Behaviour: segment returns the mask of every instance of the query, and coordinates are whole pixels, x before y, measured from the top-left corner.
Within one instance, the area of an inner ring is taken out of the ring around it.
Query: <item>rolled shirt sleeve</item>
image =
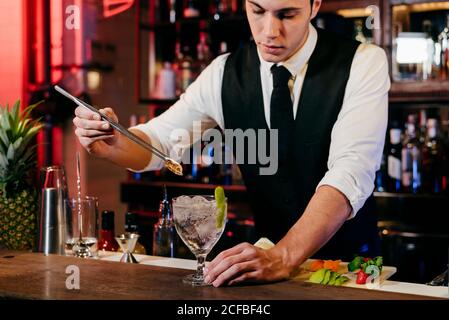
[[[388,64],[385,52],[378,46],[361,44],[354,57],[341,110],[332,131],[330,149],[328,161],[328,170],[316,189],[323,185],[328,185],[334,187],[346,196],[352,207],[352,213],[348,219],[353,218],[374,190],[374,181],[376,172],[379,168],[384,147],[388,118],[388,93],[390,86],[390,80],[388,72]]]
[[[167,110],[159,116],[152,119],[146,123],[131,127],[145,133],[151,141],[152,145],[179,162],[183,154],[194,142],[200,138],[203,131],[217,126],[224,128],[224,123],[221,105],[221,86],[225,63],[229,54],[225,54],[217,57],[198,77],[187,89],[181,96],[179,100]],[[147,166],[138,172],[161,169],[164,165],[163,160],[153,155]],[[199,127],[201,130],[194,130]]]

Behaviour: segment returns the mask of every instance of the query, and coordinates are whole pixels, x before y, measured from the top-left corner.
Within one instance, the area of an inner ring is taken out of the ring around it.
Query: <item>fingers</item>
[[[215,259],[209,263],[205,271],[207,275],[208,271],[213,269],[224,259],[230,256],[236,255],[240,253],[246,248],[250,246],[252,246],[248,243],[241,243],[227,250],[223,251],[215,257]]]
[[[78,106],[75,110],[75,112],[74,112],[76,116],[82,119],[91,120],[101,120],[101,119],[100,115],[89,110],[84,107],[80,106]]]
[[[79,137],[95,137],[101,135],[111,135],[113,130],[110,124],[106,121],[102,121],[100,115],[85,108],[80,106],[75,109],[75,114],[76,116],[73,120],[74,125],[77,127],[75,134]],[[115,121],[118,121],[117,117],[111,108],[106,108],[98,110]]]
[[[102,131],[111,129],[111,127],[108,123],[104,121],[90,120],[83,118],[81,118],[77,116],[73,120],[74,125],[78,128],[79,128],[87,130],[100,130]]]
[[[221,253],[209,264],[207,268],[205,282],[211,283],[215,286],[219,286],[227,282],[241,273],[244,273],[253,270],[251,266],[255,264],[253,260],[257,257],[257,251],[254,247],[247,243],[244,243],[225,251]]]
[[[248,272],[255,272],[254,265],[254,261],[243,261],[245,262],[236,263],[229,267],[224,270],[219,275],[215,280],[211,282],[214,287],[218,287],[225,284],[233,281],[234,279],[238,278],[242,279],[239,281],[247,280],[249,276]]]
[[[108,132],[97,130],[89,130],[80,128],[76,128],[75,131],[75,135],[79,137],[88,137],[92,138],[102,136],[109,136],[109,135],[113,136],[112,132]]]

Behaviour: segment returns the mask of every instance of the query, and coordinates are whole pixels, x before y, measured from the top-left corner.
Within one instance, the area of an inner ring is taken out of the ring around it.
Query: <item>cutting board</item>
[[[382,271],[378,280],[376,279],[374,283],[370,285],[357,284],[356,282],[357,274],[348,272],[347,266],[349,262],[341,262],[338,269],[338,273],[346,276],[350,279],[345,283],[341,286],[349,287],[362,288],[368,288],[375,289],[376,286],[381,284],[386,280],[396,273],[397,269],[396,267],[388,266],[383,266]],[[309,282],[308,280],[313,272],[309,271],[310,264],[316,259],[309,259],[301,265],[301,270],[299,274],[295,278],[295,280],[299,280]]]

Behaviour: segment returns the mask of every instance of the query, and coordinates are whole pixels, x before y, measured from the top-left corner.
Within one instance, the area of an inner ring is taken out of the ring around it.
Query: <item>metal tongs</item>
[[[83,101],[72,95],[57,85],[53,88],[57,91],[77,104],[82,106],[99,115],[102,119],[106,121],[115,129],[142,147],[150,151],[157,156],[163,160],[165,167],[177,175],[183,175],[182,171],[182,167],[179,163],[174,160],[170,158],[162,152],[139,137],[133,133],[117,122],[116,122],[107,116],[101,113],[99,110]]]

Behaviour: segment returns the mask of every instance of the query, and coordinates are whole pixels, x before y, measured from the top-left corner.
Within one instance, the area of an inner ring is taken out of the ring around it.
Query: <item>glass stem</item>
[[[206,258],[206,254],[202,254],[197,256],[197,269],[195,277],[199,279],[203,279],[204,277],[204,271]]]

